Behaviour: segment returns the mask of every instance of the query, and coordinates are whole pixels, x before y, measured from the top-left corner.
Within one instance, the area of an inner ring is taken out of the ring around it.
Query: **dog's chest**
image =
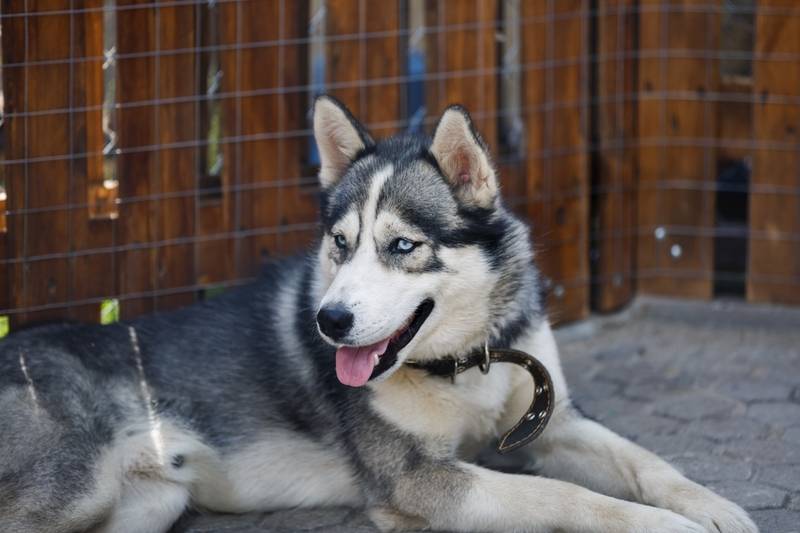
[[[496,434],[497,424],[505,408],[512,386],[512,375],[509,367],[497,365],[485,376],[476,368],[459,375],[454,383],[445,378],[430,376],[419,370],[401,369],[386,381],[373,386],[372,407],[392,424],[421,438],[446,442],[455,450],[465,441],[482,441]]]

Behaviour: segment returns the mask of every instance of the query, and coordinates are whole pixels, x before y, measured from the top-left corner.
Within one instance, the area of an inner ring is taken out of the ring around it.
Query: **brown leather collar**
[[[497,449],[498,453],[507,453],[529,443],[539,436],[544,429],[552,414],[554,406],[554,394],[552,380],[545,366],[530,354],[517,350],[485,347],[460,358],[450,357],[428,361],[406,360],[405,364],[410,367],[426,371],[433,376],[448,377],[454,382],[457,375],[477,365],[484,374],[488,374],[491,363],[512,363],[521,366],[527,370],[533,379],[535,387],[532,403],[524,415],[501,439]]]

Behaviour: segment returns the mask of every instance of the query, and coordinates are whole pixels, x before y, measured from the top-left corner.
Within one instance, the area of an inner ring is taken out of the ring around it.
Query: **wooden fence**
[[[378,2],[359,0],[3,0],[0,15],[2,38],[2,134],[0,144],[0,312],[15,326],[52,319],[98,320],[100,302],[116,298],[123,317],[184,305],[253,276],[266,258],[304,250],[315,234],[317,188],[307,112],[313,94],[324,90],[338,96],[380,135],[431,125],[447,103],[465,103],[495,153],[507,202],[531,223],[553,317],[564,322],[626,305],[636,293],[701,298],[737,293],[753,302],[800,303],[800,6],[793,0],[726,1],[574,0],[389,0]]]

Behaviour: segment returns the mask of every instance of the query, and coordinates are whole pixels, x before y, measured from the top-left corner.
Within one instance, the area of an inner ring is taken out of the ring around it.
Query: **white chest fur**
[[[503,412],[512,389],[513,369],[508,365],[494,365],[488,375],[483,375],[477,367],[457,376],[454,384],[447,378],[430,376],[423,371],[406,368],[401,368],[386,381],[373,385],[374,396],[372,402],[373,408],[389,422],[421,438],[442,443],[452,450],[456,450],[466,443],[482,442],[496,432],[498,422]]]

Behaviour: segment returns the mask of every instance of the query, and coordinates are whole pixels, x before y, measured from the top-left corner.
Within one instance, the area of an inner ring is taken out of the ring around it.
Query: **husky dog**
[[[321,230],[317,250],[307,257],[276,263],[258,282],[188,308],[111,325],[57,325],[22,332],[0,343],[0,531],[17,532],[165,533],[187,507],[234,513],[302,506],[351,506],[364,508],[381,529],[429,528],[463,531],[671,532],[750,533],[758,530],[741,508],[686,478],[661,459],[582,416],[571,405],[553,337],[542,308],[527,226],[508,211],[498,195],[498,180],[486,148],[463,107],[446,109],[431,139],[403,135],[376,142],[340,103],[322,96],[314,104],[313,127],[321,158]],[[487,344],[534,353],[550,371],[557,401],[548,428],[526,450],[541,476],[498,473],[467,461],[524,413],[534,393],[530,375],[515,365],[494,365],[486,375],[475,367],[451,381],[407,364],[464,355]]]

